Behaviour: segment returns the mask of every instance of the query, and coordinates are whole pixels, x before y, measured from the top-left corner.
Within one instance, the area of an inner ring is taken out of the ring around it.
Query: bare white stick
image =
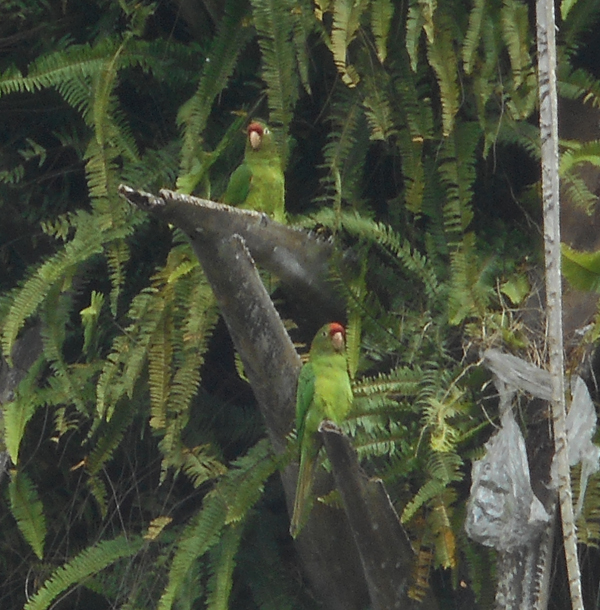
[[[571,599],[573,610],[583,610],[579,564],[577,554],[577,539],[574,520],[570,475],[567,449],[563,349],[560,231],[558,124],[558,106],[556,80],[555,16],[553,0],[536,0],[537,22],[537,37],[542,175],[547,307],[547,336],[549,355],[549,369],[552,380],[552,406],[555,449],[559,480],[559,496],[564,538],[564,544]]]

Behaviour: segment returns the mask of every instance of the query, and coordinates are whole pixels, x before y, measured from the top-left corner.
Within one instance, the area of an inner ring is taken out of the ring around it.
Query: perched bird
[[[293,514],[290,527],[290,533],[295,539],[306,519],[306,508],[309,503],[314,473],[321,444],[317,434],[319,426],[324,419],[330,420],[339,425],[347,416],[351,408],[353,396],[348,371],[345,344],[345,329],[341,324],[335,322],[324,325],[312,340],[308,361],[302,368],[299,376],[297,392],[296,417],[297,433],[300,457],[300,465]]]
[[[244,160],[231,176],[222,201],[227,204],[263,212],[278,222],[285,223],[285,189],[284,176],[276,145],[271,132],[266,124],[255,119],[248,126]]]

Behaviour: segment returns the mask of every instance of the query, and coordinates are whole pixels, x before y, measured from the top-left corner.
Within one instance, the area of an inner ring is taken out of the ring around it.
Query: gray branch
[[[210,283],[261,410],[275,451],[282,452],[286,445],[286,436],[291,429],[295,408],[295,393],[300,361],[255,267],[254,260],[305,293],[323,292],[329,304],[337,298],[327,280],[329,259],[333,253],[332,245],[300,231],[275,223],[263,215],[165,191],[158,197],[122,186],[119,191],[134,205],[180,228],[187,235]],[[362,610],[371,603],[373,608],[412,607],[407,595],[407,586],[411,565],[412,551],[381,482],[366,481],[345,437],[325,433],[336,480],[342,486],[351,526],[343,513],[317,502],[296,544],[303,565],[317,595],[331,610]],[[292,463],[281,475],[289,509],[293,504],[298,466]],[[323,473],[314,484],[316,493],[325,493],[333,487],[331,477]]]
[[[410,571],[414,561],[414,552],[381,480],[368,478],[360,467],[356,453],[349,440],[334,423],[326,420],[322,422],[319,431],[331,464],[336,485],[340,495],[361,560],[368,587],[373,610],[409,609],[418,607],[424,610],[437,607],[431,595],[419,604],[407,598]]]
[[[163,189],[158,196],[121,185],[119,192],[138,208],[150,211],[154,216],[179,227],[189,238],[193,247],[208,240],[223,240],[234,234],[240,235],[257,265],[277,276],[288,289],[312,311],[318,312],[322,320],[339,319],[345,314],[345,304],[330,280],[330,266],[335,250],[330,240],[321,239],[310,233],[277,223],[264,214],[249,210],[245,210]],[[346,258],[342,264],[347,273],[352,273],[352,263]]]

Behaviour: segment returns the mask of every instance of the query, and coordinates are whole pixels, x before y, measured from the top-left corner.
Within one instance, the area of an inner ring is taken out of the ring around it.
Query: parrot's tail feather
[[[314,471],[317,461],[315,456],[307,456],[301,459],[294,504],[294,509],[290,526],[290,534],[295,539],[304,525],[308,515],[308,509],[310,505],[310,498],[312,487]]]

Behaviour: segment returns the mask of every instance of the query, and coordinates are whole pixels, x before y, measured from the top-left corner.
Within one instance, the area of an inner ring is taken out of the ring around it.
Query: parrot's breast
[[[325,365],[324,370],[320,370],[315,379],[315,395],[313,400],[318,409],[322,414],[322,419],[329,419],[339,425],[343,422],[351,408],[352,400],[352,392],[349,377],[346,368],[346,359],[341,357],[341,365],[337,363],[330,365]]]

